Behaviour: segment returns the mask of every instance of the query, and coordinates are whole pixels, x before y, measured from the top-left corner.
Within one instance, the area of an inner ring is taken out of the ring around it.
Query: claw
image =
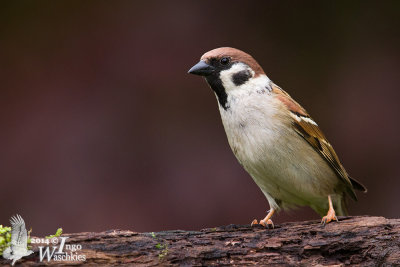
[[[274,225],[271,219],[268,219],[266,223],[264,220],[260,220],[260,224],[267,228],[272,229],[274,229]]]
[[[338,222],[338,220],[336,216],[329,217],[331,216],[328,215],[326,216],[324,216],[321,221],[321,224],[324,226],[330,222],[335,220],[336,221]]]
[[[252,227],[259,224],[257,220],[255,218],[251,223],[251,227]]]

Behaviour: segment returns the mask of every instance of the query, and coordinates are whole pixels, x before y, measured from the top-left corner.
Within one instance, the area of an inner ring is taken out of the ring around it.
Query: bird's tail
[[[355,179],[349,176],[349,178],[354,189],[359,190],[357,191],[361,191],[365,193],[367,192],[367,188],[365,186]]]

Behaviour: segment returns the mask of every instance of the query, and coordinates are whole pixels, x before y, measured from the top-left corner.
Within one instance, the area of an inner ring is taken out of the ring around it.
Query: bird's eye
[[[228,65],[230,62],[230,58],[228,57],[224,57],[220,59],[220,63],[223,65]]]

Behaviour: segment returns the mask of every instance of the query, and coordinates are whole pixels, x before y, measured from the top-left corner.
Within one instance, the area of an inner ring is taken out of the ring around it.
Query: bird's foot
[[[262,220],[260,220],[260,224],[267,228],[274,229],[274,225],[271,219],[266,220],[268,221]]]
[[[332,209],[330,209],[327,214],[327,215],[322,218],[321,223],[323,225],[325,225],[330,222],[334,220],[337,221],[338,221],[337,216],[336,218],[335,211]]]
[[[267,228],[274,228],[274,225],[271,219],[270,219],[273,215],[275,213],[275,209],[271,208],[271,210],[269,211],[267,216],[258,223],[259,222],[255,219],[252,221],[251,226],[253,226],[259,224]]]
[[[257,219],[254,219],[251,224],[251,228],[252,227],[256,225],[261,225],[266,228],[273,229],[274,229],[274,224],[271,219],[264,219],[260,220],[260,222],[257,221]]]
[[[334,220],[338,221],[338,220],[335,213],[332,202],[331,197],[332,196],[328,195],[328,199],[329,207],[327,215],[322,218],[321,223],[323,225],[325,225],[330,222]]]
[[[271,219],[265,220],[260,220],[260,222],[259,222],[255,219],[254,219],[251,224],[252,227],[256,225],[261,225],[266,228],[273,229],[274,229],[274,225]]]

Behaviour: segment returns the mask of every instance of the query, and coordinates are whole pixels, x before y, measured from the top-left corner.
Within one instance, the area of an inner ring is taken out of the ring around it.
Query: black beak
[[[214,72],[215,68],[212,66],[203,61],[200,61],[200,62],[193,66],[188,72],[188,73],[202,76],[206,76],[210,75]]]

